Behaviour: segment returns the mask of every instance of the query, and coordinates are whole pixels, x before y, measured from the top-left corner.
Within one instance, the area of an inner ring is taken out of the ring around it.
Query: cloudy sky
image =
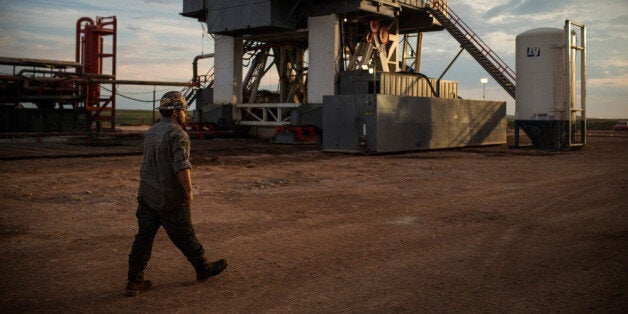
[[[81,17],[116,16],[118,23],[117,79],[170,81],[183,82],[192,78],[192,60],[196,55],[213,52],[213,44],[200,23],[193,19],[180,16],[183,0],[0,0],[0,56],[74,61],[76,20]],[[449,5],[511,68],[515,69],[515,35],[539,27],[562,27],[566,19],[585,24],[587,28],[587,92],[588,116],[599,118],[628,118],[628,1],[624,0],[450,0]],[[514,100],[464,51],[444,78],[459,81],[459,93],[462,98],[482,99],[481,78],[488,77],[486,99],[507,101],[508,114],[514,114]],[[437,78],[458,52],[459,44],[444,31],[425,35],[423,46],[422,73]],[[124,85],[119,87],[119,92],[137,99],[152,100],[153,88]],[[150,109],[153,104],[117,98],[118,108],[134,108]],[[209,61],[201,62],[201,73],[211,66]],[[170,88],[157,86],[156,91],[158,95]],[[269,78],[264,84],[276,86]]]

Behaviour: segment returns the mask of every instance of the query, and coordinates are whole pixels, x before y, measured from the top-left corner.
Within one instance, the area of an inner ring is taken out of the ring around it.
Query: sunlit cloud
[[[597,78],[587,79],[587,86],[592,88],[601,87],[615,87],[624,89],[626,94],[628,94],[628,76],[617,76],[610,78]],[[628,106],[627,109],[628,111]]]

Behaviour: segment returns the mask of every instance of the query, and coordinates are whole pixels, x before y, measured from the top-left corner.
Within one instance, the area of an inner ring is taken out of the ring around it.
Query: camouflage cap
[[[160,105],[159,110],[165,110],[180,109],[187,110],[188,108],[187,103],[184,97],[180,92],[176,91],[170,91],[165,93],[162,97],[160,101]]]

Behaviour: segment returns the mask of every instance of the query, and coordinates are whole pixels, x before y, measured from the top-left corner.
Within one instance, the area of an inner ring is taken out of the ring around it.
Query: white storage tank
[[[559,115],[563,105],[563,89],[564,83],[563,79],[564,55],[563,49],[564,45],[564,30],[557,28],[538,28],[522,33],[516,37],[516,73],[517,77],[516,96],[516,120],[546,120],[563,119]]]
[[[564,113],[565,59],[564,45],[565,39],[565,30],[558,28],[538,28],[519,34],[516,38],[516,102],[515,123],[517,127],[521,127],[536,146],[554,147],[559,139],[557,138],[565,124],[564,121],[569,119]]]

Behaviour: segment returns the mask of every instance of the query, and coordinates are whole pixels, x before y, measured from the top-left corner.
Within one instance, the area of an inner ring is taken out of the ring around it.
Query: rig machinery
[[[45,60],[39,59],[0,57],[0,65],[4,70],[9,69],[10,73],[3,73],[0,77],[0,136],[29,136],[34,134],[49,135],[86,134],[115,131],[115,121],[117,85],[148,85],[181,86],[186,87],[199,85],[199,82],[170,82],[122,80],[116,78],[117,50],[117,21],[116,16],[91,18],[82,16],[76,23],[76,48],[74,61]]]
[[[424,32],[447,30],[468,52],[514,97],[515,82],[512,70],[473,33],[448,6],[446,1],[359,0],[325,1],[297,0],[244,0],[238,1],[184,0],[182,15],[204,22],[215,43],[213,80],[211,86],[196,90],[195,123],[220,128],[248,126],[258,135],[276,136],[276,140],[311,140],[313,130],[322,135],[323,151],[372,152],[376,153],[497,144],[506,144],[505,102],[459,99],[456,82],[435,78],[420,74],[422,37]],[[272,72],[278,76],[277,92],[260,89],[262,78]]]

